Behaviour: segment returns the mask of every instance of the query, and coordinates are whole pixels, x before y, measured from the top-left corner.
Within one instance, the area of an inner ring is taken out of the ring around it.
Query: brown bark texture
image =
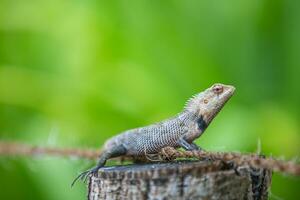
[[[268,189],[271,183],[272,170],[263,169],[257,169],[247,166],[240,166],[238,167],[233,164],[220,161],[202,160],[204,161],[182,161],[184,160],[160,163],[135,164],[123,166],[104,167],[100,169],[98,175],[89,177],[88,192],[88,200],[98,200],[102,199],[109,200],[117,199],[150,200],[184,199],[217,200],[221,199],[228,200],[264,200],[268,199]]]

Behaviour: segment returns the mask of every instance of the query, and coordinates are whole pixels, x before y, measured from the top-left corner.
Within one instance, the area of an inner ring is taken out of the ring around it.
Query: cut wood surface
[[[88,199],[93,200],[108,199],[106,200],[119,199],[163,200],[166,199],[201,199],[205,200],[216,199],[226,199],[230,200],[235,199],[263,200],[268,199],[268,191],[271,181],[272,170],[260,169],[255,169],[248,166],[241,166],[237,167],[231,164],[220,161],[212,161],[208,160],[200,161],[193,161],[176,161],[161,163],[135,164],[123,166],[104,167],[100,169],[98,175],[89,177],[88,192]]]

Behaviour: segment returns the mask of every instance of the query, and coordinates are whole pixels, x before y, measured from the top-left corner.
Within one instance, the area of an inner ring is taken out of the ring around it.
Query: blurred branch
[[[247,165],[251,167],[258,168],[264,168],[283,173],[292,174],[290,175],[300,176],[300,164],[290,161],[279,160],[274,158],[269,157],[265,158],[256,154],[244,154],[232,152],[216,152],[194,151],[183,151],[177,150],[171,147],[164,147],[160,153],[153,155],[158,157],[157,161],[167,160],[171,160],[179,158],[192,158],[203,159],[220,160],[226,162],[233,162],[236,166],[240,166]],[[47,155],[67,157],[75,157],[89,159],[95,159],[101,154],[100,150],[85,149],[75,148],[63,148],[65,149],[50,147],[37,147],[29,145],[19,143],[7,142],[0,142],[0,155],[7,156],[24,156]],[[144,156],[149,159],[149,154]]]

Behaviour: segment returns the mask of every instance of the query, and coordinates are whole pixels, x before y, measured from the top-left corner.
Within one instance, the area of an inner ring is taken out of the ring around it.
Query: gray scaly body
[[[213,86],[196,95],[188,101],[183,111],[174,117],[164,121],[148,126],[134,129],[123,132],[110,139],[105,143],[103,151],[99,159],[97,166],[89,170],[82,173],[72,182],[75,183],[78,178],[84,179],[89,175],[93,173],[97,173],[100,168],[105,165],[106,160],[115,157],[124,155],[131,156],[138,156],[150,153],[156,153],[166,146],[170,146],[175,148],[182,147],[187,150],[194,150],[200,148],[192,142],[202,134],[213,119],[233,94],[235,90],[233,86],[218,84],[214,84]]]
[[[126,155],[145,155],[145,153],[157,153],[161,149],[166,146],[179,147],[178,141],[187,131],[192,129],[196,129],[197,124],[193,123],[196,118],[194,114],[188,112],[184,112],[179,114],[175,117],[149,126],[134,129],[126,131],[112,138],[105,143],[104,149],[110,149],[116,146],[123,145],[127,150]],[[202,131],[200,130],[196,130],[200,135]]]

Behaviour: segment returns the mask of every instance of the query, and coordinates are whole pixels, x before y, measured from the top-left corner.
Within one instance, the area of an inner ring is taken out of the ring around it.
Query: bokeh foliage
[[[44,146],[73,147],[100,147],[106,139],[120,131],[149,124],[173,115],[181,110],[184,103],[189,97],[216,82],[232,84],[237,88],[236,94],[197,143],[208,150],[252,152],[257,150],[257,144],[260,139],[262,152],[267,155],[280,156],[291,159],[300,155],[300,92],[299,85],[300,63],[300,22],[299,1],[288,0],[204,1],[189,0],[185,1],[86,1],[48,0],[42,1],[0,0],[0,139],[5,140],[17,141]],[[57,158],[42,157],[38,158],[0,158],[0,199],[85,199],[85,188],[83,184],[79,184],[71,190],[70,183],[76,174],[92,164],[86,161]],[[298,199],[300,182],[299,178],[275,174],[271,190],[271,199]]]

